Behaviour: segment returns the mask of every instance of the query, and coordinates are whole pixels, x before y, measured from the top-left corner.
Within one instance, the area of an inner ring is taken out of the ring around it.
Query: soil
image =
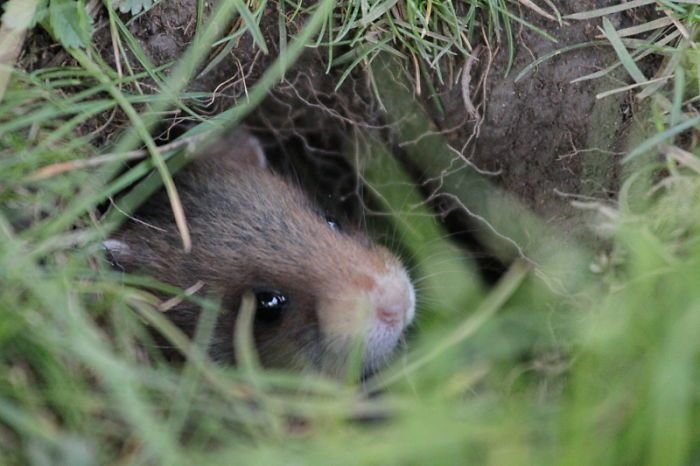
[[[619,183],[619,155],[631,106],[627,93],[622,93],[603,99],[596,99],[597,93],[624,85],[623,73],[613,73],[611,78],[571,83],[575,78],[603,69],[616,61],[615,53],[608,45],[592,46],[564,53],[545,62],[516,83],[516,75],[536,58],[564,47],[597,40],[599,19],[558,24],[522,7],[518,15],[557,38],[555,43],[526,27],[516,28],[516,50],[511,69],[507,76],[508,54],[504,46],[482,45],[474,82],[484,77],[485,93],[473,88],[478,110],[484,119],[478,123],[466,113],[460,84],[436,84],[444,112],[432,111],[433,119],[441,130],[456,129],[445,133],[449,143],[467,156],[476,166],[497,174],[492,180],[512,192],[547,220],[578,228],[579,213],[571,205],[571,199],[580,196],[608,199],[616,194]],[[338,71],[325,74],[322,53],[311,51],[303,57],[264,105],[247,120],[263,134],[274,135],[273,147],[290,148],[290,139],[296,140],[297,155],[329,154],[339,156],[342,137],[356,125],[378,125],[379,112],[359,72],[335,93]],[[212,70],[196,79],[193,87],[198,90],[217,91],[217,97],[206,111],[215,113],[232,105],[256,79],[277,53],[278,28],[271,5],[261,24],[270,52],[267,56],[257,51],[250,36],[244,36],[231,54]],[[175,59],[190,42],[194,28],[195,0],[171,0],[162,3],[130,24],[130,29],[156,64],[163,64]],[[615,0],[587,0],[578,2],[554,1],[562,15],[613,5]],[[625,27],[636,20],[623,13],[609,17],[615,27]],[[426,98],[426,108],[435,109]]]
[[[619,151],[624,147],[632,104],[627,94],[621,93],[599,100],[596,94],[626,84],[624,73],[612,73],[609,78],[570,83],[575,78],[602,69],[617,60],[613,50],[603,45],[576,49],[547,60],[516,83],[515,78],[533,60],[555,50],[597,39],[599,20],[558,22],[543,18],[523,6],[517,14],[556,37],[556,44],[524,26],[515,26],[516,48],[511,70],[507,75],[508,55],[504,44],[481,44],[471,80],[470,94],[480,118],[466,112],[460,80],[433,83],[443,110],[437,110],[433,97],[422,94],[425,106],[451,146],[464,154],[475,166],[492,173],[492,181],[515,195],[548,222],[559,224],[568,232],[580,231],[582,215],[571,204],[572,199],[610,199],[617,192],[620,181]],[[355,130],[373,131],[382,138],[381,128],[388,125],[363,71],[357,68],[338,91],[335,87],[342,69],[326,71],[324,50],[310,48],[287,74],[286,79],[276,87],[266,101],[247,118],[246,123],[261,136],[276,165],[284,167],[293,161],[291,170],[323,200],[343,213],[358,211],[356,175],[344,157],[344,142]],[[249,35],[242,36],[235,48],[217,64],[194,78],[191,89],[215,93],[213,99],[194,108],[204,114],[216,114],[238,102],[278,53],[280,40],[274,2],[269,3],[260,25],[270,53],[260,52]],[[191,42],[195,27],[196,0],[167,0],[133,20],[122,17],[153,63],[160,66],[177,59]],[[563,15],[616,4],[615,0],[584,0],[576,2],[557,0],[552,2]],[[179,113],[160,128],[160,138],[167,141],[188,125],[192,117]],[[105,60],[115,62],[109,28],[101,27],[94,37]],[[637,21],[624,13],[609,17],[615,27],[623,27]],[[126,120],[117,116],[103,140],[108,143],[116,131],[126,125]],[[295,26],[291,24],[289,34],[293,36]],[[210,61],[221,51],[212,52]],[[105,122],[96,120],[95,128]],[[131,56],[132,67],[138,62]]]
[[[628,93],[621,93],[601,99],[595,98],[598,93],[628,84],[624,73],[616,72],[605,78],[572,83],[574,79],[603,69],[616,62],[616,56],[611,47],[603,45],[587,47],[563,53],[542,63],[516,83],[516,76],[537,58],[569,46],[598,40],[600,20],[582,21],[568,20],[568,24],[560,25],[521,7],[521,15],[528,21],[556,38],[556,44],[525,26],[517,31],[517,47],[511,70],[506,76],[508,57],[506,51],[483,48],[479,56],[479,77],[471,79],[473,83],[486,75],[484,89],[471,89],[479,98],[477,109],[480,119],[472,118],[464,125],[465,111],[461,87],[457,85],[443,91],[440,96],[445,109],[443,115],[433,111],[433,117],[442,129],[458,127],[456,131],[448,131],[445,136],[453,147],[458,149],[475,165],[486,172],[494,173],[493,181],[516,195],[547,221],[556,224],[570,232],[580,229],[583,218],[580,210],[572,206],[571,200],[608,200],[616,195],[620,181],[620,155],[626,141],[632,103]],[[562,15],[608,6],[618,2],[589,0],[580,2],[553,1]],[[624,14],[608,16],[616,28],[628,26],[637,20]]]

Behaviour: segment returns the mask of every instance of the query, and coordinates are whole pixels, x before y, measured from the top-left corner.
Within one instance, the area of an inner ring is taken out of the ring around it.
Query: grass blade
[[[638,83],[643,83],[647,81],[647,79],[637,65],[618,35],[608,18],[603,18],[603,30],[605,37],[609,40],[622,64],[633,79]]]

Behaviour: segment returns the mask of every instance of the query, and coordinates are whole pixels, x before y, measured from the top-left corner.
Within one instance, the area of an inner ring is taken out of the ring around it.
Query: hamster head
[[[361,354],[363,373],[371,373],[382,365],[395,350],[404,331],[414,318],[415,296],[413,285],[401,261],[384,247],[374,245],[359,231],[343,228],[323,215],[298,188],[268,169],[260,146],[253,137],[238,131],[221,146],[198,158],[175,178],[191,231],[192,249],[188,254],[181,250],[179,239],[165,196],[161,193],[150,200],[133,219],[104,244],[113,265],[120,270],[143,273],[184,289],[203,282],[197,294],[219,298],[222,308],[209,349],[210,354],[215,360],[235,361],[233,340],[237,314],[244,292],[254,293],[256,305],[253,333],[258,354],[264,365],[282,367],[313,368],[332,374],[344,374],[353,355]],[[167,316],[188,334],[193,334],[200,310],[190,302],[183,301],[167,312]]]

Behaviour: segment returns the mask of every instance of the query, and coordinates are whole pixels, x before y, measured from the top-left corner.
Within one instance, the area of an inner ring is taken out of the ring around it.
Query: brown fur
[[[215,360],[234,361],[232,337],[241,296],[246,289],[271,288],[281,290],[290,300],[281,321],[271,324],[255,323],[254,334],[260,358],[266,365],[279,366],[325,367],[329,358],[343,358],[333,352],[334,343],[321,333],[318,315],[320,301],[347,296],[374,286],[374,273],[385,273],[388,263],[399,263],[387,250],[371,246],[364,235],[333,230],[317,209],[299,189],[261,165],[255,154],[255,140],[239,130],[217,147],[193,162],[174,178],[189,222],[193,245],[190,254],[182,251],[178,234],[164,193],[157,194],[140,210],[137,218],[145,223],[130,221],[113,237],[128,246],[128,252],[115,254],[115,262],[126,271],[140,271],[172,285],[186,289],[201,280],[205,285],[199,294],[213,294],[220,298],[223,311],[218,321],[209,352]],[[199,308],[184,301],[166,314],[190,336],[198,320]],[[348,316],[338,315],[330,318],[342,319]]]

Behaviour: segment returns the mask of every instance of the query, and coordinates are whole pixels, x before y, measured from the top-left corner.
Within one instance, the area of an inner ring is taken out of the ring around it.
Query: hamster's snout
[[[370,312],[366,323],[365,346],[365,368],[372,370],[382,364],[392,353],[396,347],[404,331],[413,320],[415,312],[415,292],[406,272],[400,264],[393,264],[387,268],[386,272],[375,278],[375,285],[368,294],[369,310]]]
[[[378,278],[375,285],[369,295],[370,306],[374,311],[375,317],[379,323],[400,331],[407,327],[412,321],[415,313],[415,293],[412,285],[406,273],[398,266],[392,266],[389,271]]]
[[[382,266],[370,269],[357,268],[354,272],[363,279],[351,280],[357,284],[348,286],[348,281],[337,282],[336,286],[330,287],[334,292],[327,294],[320,304],[318,314],[321,332],[326,342],[332,342],[331,347],[342,353],[347,352],[349,345],[360,342],[364,345],[364,369],[371,371],[382,365],[395,350],[404,331],[413,320],[415,313],[415,293],[414,288],[404,267],[386,251]]]

